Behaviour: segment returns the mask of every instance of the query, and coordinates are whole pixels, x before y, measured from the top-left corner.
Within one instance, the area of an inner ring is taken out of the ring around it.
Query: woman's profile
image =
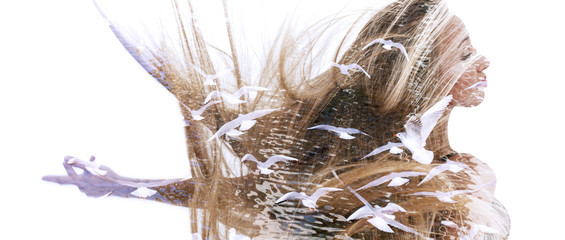
[[[502,239],[508,238],[510,221],[506,210],[494,197],[496,179],[492,170],[484,163],[470,154],[460,153],[450,147],[447,133],[449,116],[453,107],[472,107],[482,103],[487,82],[484,71],[490,62],[474,49],[465,26],[441,0],[397,0],[369,16],[361,15],[343,36],[322,41],[331,24],[339,24],[339,17],[309,27],[310,34],[292,34],[289,29],[283,29],[266,56],[258,61],[242,53],[241,44],[234,36],[232,22],[226,9],[227,49],[210,44],[191,14],[196,11],[191,2],[173,2],[179,45],[168,44],[169,38],[142,44],[134,39],[137,35],[105,16],[116,36],[141,65],[177,98],[186,122],[185,130],[192,176],[186,179],[142,180],[120,176],[109,168],[98,164],[94,158],[87,160],[67,156],[63,164],[69,176],[45,176],[44,180],[77,186],[89,196],[115,196],[149,199],[191,208],[193,235],[208,239],[237,239],[244,236],[256,239]],[[331,51],[332,61],[320,62],[319,50]],[[84,172],[78,175],[73,168],[83,168]],[[321,66],[326,66],[321,73],[313,73]]]

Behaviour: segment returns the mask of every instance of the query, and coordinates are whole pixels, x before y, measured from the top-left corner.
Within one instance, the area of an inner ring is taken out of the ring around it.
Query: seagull
[[[471,224],[471,228],[468,235],[463,236],[462,240],[463,239],[472,240],[476,239],[476,235],[480,232],[488,233],[493,234],[498,234],[500,233],[499,230],[494,228],[479,224]]]
[[[329,125],[319,125],[312,127],[308,128],[308,130],[315,129],[323,130],[332,131],[338,134],[340,138],[345,139],[353,139],[356,138],[350,134],[361,134],[369,136],[369,135],[359,130],[352,128],[345,128],[337,127]]]
[[[398,147],[403,147],[405,146],[401,143],[397,143],[389,142],[387,144],[379,147],[374,150],[362,158],[360,159],[364,159],[374,155],[376,155],[387,150],[390,150],[391,153],[396,154],[403,152],[403,150]]]
[[[404,126],[407,131],[396,134],[396,135],[401,141],[404,146],[409,149],[412,154],[412,158],[422,164],[429,164],[433,159],[433,152],[425,149],[426,140],[439,119],[443,114],[449,103],[453,99],[452,95],[449,95],[435,104],[420,117],[412,116]]]
[[[298,199],[300,199],[303,205],[309,208],[310,211],[312,212],[316,210],[316,203],[319,198],[323,195],[329,192],[336,191],[341,191],[343,190],[339,188],[327,187],[321,187],[323,188],[319,188],[310,196],[307,195],[303,192],[298,193],[296,192],[291,192],[287,193],[274,202],[277,204],[286,201]]]
[[[370,76],[362,67],[355,63],[347,65],[343,64],[338,64],[334,62],[332,62],[332,66],[339,68],[342,74],[350,76],[349,70],[353,69],[357,69],[361,71],[369,78],[371,78]]]
[[[204,85],[216,85],[216,84],[213,80],[229,72],[233,71],[233,69],[220,73],[212,74],[208,74],[206,73],[201,69],[197,66],[191,63],[190,65],[194,70],[205,78]]]
[[[284,161],[298,161],[298,159],[282,155],[274,155],[270,157],[264,162],[260,162],[251,154],[246,154],[241,158],[241,162],[243,162],[247,160],[249,160],[253,161],[257,163],[257,168],[260,170],[261,174],[265,174],[267,175],[273,172],[275,171],[267,168],[271,167],[270,166],[277,162]]]
[[[428,181],[434,177],[442,172],[447,171],[449,171],[453,173],[457,173],[464,169],[472,170],[465,164],[466,163],[451,161],[452,160],[447,160],[446,162],[431,169],[427,175],[418,185],[418,186]]]
[[[201,116],[204,111],[209,107],[216,104],[220,103],[222,101],[212,101],[203,106],[198,110],[195,110],[197,111],[191,109],[186,105],[184,103],[180,102],[179,103],[188,110],[191,114],[193,120],[198,121],[199,121],[205,118]]]
[[[379,178],[357,189],[356,191],[358,191],[371,187],[378,186],[388,181],[392,181],[387,185],[390,186],[399,186],[407,182],[406,176],[407,177],[411,177],[425,175],[427,174],[423,172],[418,172],[406,171],[404,172],[392,173],[385,176]],[[401,181],[400,182],[401,179],[406,179]]]
[[[146,187],[139,187],[134,191],[130,193],[130,194],[137,197],[142,198],[144,199],[153,195],[157,193],[157,191],[150,189]]]
[[[375,204],[374,207],[364,206],[360,208],[348,217],[347,220],[348,221],[359,219],[369,216],[373,218],[366,220],[370,223],[376,227],[380,230],[385,232],[394,233],[387,222],[384,218],[395,220],[394,212],[406,212],[406,210],[400,206],[396,204],[392,203],[388,203],[385,207],[381,207]]]
[[[379,38],[376,39],[372,41],[363,48],[363,50],[377,43],[379,43],[383,44],[383,48],[387,50],[391,50],[393,46],[394,47],[397,48],[403,53],[407,60],[409,59],[409,57],[404,46],[400,43],[396,42],[394,42],[391,40],[386,40]]]
[[[343,184],[345,185],[347,189],[355,195],[365,206],[359,209],[347,218],[348,222],[349,221],[362,218],[369,216],[373,218],[366,220],[378,229],[385,232],[394,233],[394,231],[389,226],[393,226],[407,232],[413,233],[427,239],[431,240],[431,238],[427,238],[422,234],[407,226],[406,226],[395,220],[395,216],[391,214],[399,211],[402,212],[406,212],[406,210],[400,206],[396,204],[392,203],[387,204],[384,208],[377,205],[373,206],[364,198],[354,190],[350,186],[345,184],[338,176],[334,169],[332,171],[333,175]]]
[[[247,125],[244,127],[251,127],[249,126],[252,122],[254,124],[255,119],[266,115],[278,110],[280,109],[268,109],[264,110],[258,110],[245,114],[239,114],[237,118],[226,123],[210,138],[209,137],[208,142],[217,137],[219,137],[229,132],[230,132],[230,134],[234,132],[240,132],[239,136],[240,134],[241,136],[242,132],[234,129],[241,125]],[[246,130],[249,128],[245,129]],[[234,131],[231,130],[236,130]]]
[[[215,90],[209,93],[206,98],[204,102],[205,103],[206,103],[211,100],[219,97],[231,104],[240,104],[246,102],[240,99],[244,94],[249,94],[250,98],[254,98],[256,95],[258,91],[265,91],[269,90],[268,88],[252,86],[244,86],[239,89],[233,94],[231,94],[227,92],[219,90]]]
[[[457,203],[451,198],[458,195],[476,192],[477,190],[454,190],[456,191],[444,192],[439,191],[431,192],[420,192],[409,194],[407,195],[431,196],[436,197],[440,200],[440,201],[448,203]]]
[[[237,234],[235,229],[234,228],[230,228],[228,232],[228,240],[250,240],[250,238],[246,236],[238,234]]]
[[[85,161],[75,157],[71,156],[67,156],[63,159],[68,165],[72,165],[76,164],[84,166],[86,170],[92,174],[99,176],[103,176],[107,174],[107,171],[100,169],[101,165],[100,163],[95,162],[95,157],[93,156],[92,155],[89,161]]]
[[[479,224],[470,224],[471,226],[469,233],[465,235],[463,235],[464,233],[460,227],[456,224],[453,222],[448,220],[445,220],[440,223],[448,227],[458,230],[459,239],[466,240],[472,240],[476,239],[476,235],[480,232],[482,232],[494,234],[497,234],[501,233],[497,229],[483,225]]]

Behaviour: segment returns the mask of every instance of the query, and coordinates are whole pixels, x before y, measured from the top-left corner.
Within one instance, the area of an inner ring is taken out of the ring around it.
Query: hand
[[[60,184],[70,184],[75,185],[85,194],[90,197],[100,197],[108,194],[120,196],[127,196],[137,188],[124,185],[117,182],[121,177],[109,168],[104,166],[98,167],[106,172],[104,175],[91,173],[86,161],[71,161],[77,158],[66,157],[63,166],[67,172],[67,176],[45,176],[41,179]],[[77,174],[75,167],[83,170],[83,174]],[[92,157],[90,162],[94,161]]]

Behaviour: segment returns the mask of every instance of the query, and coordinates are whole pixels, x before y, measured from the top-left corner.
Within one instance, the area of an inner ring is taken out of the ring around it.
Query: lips
[[[474,88],[478,88],[479,90],[483,90],[488,85],[486,80],[481,80],[483,81],[480,81],[470,86],[465,89],[466,90]],[[483,77],[482,79],[484,79]]]

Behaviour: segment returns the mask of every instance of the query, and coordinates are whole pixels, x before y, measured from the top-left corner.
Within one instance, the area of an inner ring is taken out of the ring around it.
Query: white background
[[[61,164],[65,155],[73,155],[85,159],[94,154],[100,163],[110,166],[121,175],[142,178],[174,178],[187,176],[189,172],[180,112],[174,98],[158,83],[142,70],[117,41],[90,1],[84,0],[31,1],[0,2],[0,198],[0,239],[189,239],[188,209],[140,200],[112,198],[96,199],[86,197],[73,186],[62,186],[41,181],[43,175],[65,174]],[[450,123],[450,137],[456,150],[473,154],[490,165],[498,176],[497,198],[507,207],[512,219],[511,239],[561,239],[562,199],[564,158],[562,153],[564,128],[560,117],[564,108],[564,76],[563,4],[558,1],[483,0],[461,1],[451,0],[449,4],[468,26],[475,47],[492,62],[487,72],[489,84],[486,99],[480,107],[455,110]]]

